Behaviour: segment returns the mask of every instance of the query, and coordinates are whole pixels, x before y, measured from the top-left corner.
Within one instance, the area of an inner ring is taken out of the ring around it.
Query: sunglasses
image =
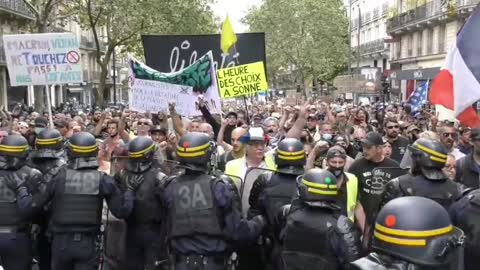
[[[393,125],[395,126],[388,126],[387,129],[395,129],[393,128],[397,129],[400,127],[397,125]]]
[[[445,138],[446,138],[450,137],[454,139],[457,138],[457,133],[444,133],[441,135]]]
[[[147,122],[138,122],[137,125],[149,125],[149,123]]]

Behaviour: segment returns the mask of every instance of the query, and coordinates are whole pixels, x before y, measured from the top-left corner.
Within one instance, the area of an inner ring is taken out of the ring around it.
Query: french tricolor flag
[[[471,127],[480,127],[480,120],[471,104],[480,100],[480,8],[477,6],[470,17],[464,25],[457,35],[457,39],[456,43],[447,55],[445,64],[443,68],[434,80],[429,95],[430,103],[436,105],[442,110],[450,111],[460,122],[463,125]]]

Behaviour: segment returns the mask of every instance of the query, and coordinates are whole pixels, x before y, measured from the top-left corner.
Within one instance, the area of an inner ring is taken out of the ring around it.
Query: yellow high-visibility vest
[[[355,221],[355,216],[354,214],[357,203],[358,187],[358,178],[353,174],[345,172],[345,176],[346,175],[348,180],[347,181],[346,185],[347,191],[347,215],[349,219],[353,222]]]

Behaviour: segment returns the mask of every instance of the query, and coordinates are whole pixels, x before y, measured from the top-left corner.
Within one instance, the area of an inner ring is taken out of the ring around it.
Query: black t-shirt
[[[406,153],[407,147],[410,143],[408,139],[404,137],[400,136],[392,143],[391,142],[392,149],[392,153],[390,158],[394,160],[399,163],[400,163],[405,153]]]
[[[357,176],[359,185],[358,186],[358,197],[365,211],[368,224],[372,224],[374,215],[377,210],[385,184],[389,181],[394,178],[393,176],[380,170],[376,170],[376,175],[373,175],[374,169],[384,167],[391,167],[398,168],[399,164],[392,159],[386,158],[381,162],[377,163],[367,160],[363,157],[353,162],[349,169],[349,172]]]

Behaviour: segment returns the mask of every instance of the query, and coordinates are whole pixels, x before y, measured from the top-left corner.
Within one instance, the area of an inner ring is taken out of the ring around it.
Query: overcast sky
[[[216,2],[213,6],[213,9],[216,15],[220,17],[222,22],[228,13],[233,26],[235,32],[239,33],[247,31],[247,27],[240,22],[240,21],[245,15],[249,7],[253,6],[257,6],[261,4],[262,0],[216,0]]]

